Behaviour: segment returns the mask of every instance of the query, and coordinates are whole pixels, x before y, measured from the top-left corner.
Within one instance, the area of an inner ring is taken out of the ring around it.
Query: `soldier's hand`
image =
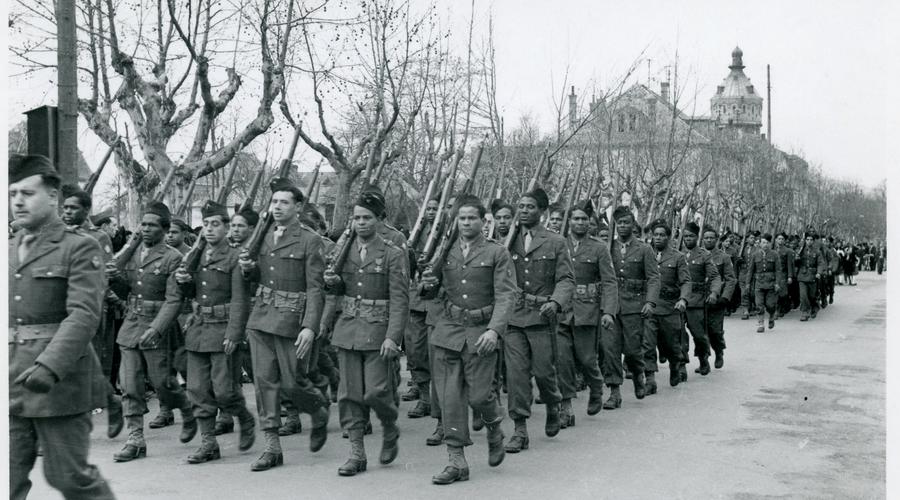
[[[104,270],[107,279],[114,279],[120,277],[121,273],[116,265],[112,261],[108,261]]]
[[[787,284],[789,285],[793,283],[793,279],[790,277],[788,277],[787,280]]]
[[[601,318],[601,326],[606,329],[611,329],[614,327],[615,321],[612,315],[608,314],[604,314]]]
[[[484,333],[480,335],[475,344],[478,356],[493,353],[497,346],[498,336],[497,332],[491,329],[487,329]]]
[[[186,271],[183,267],[179,267],[175,273],[175,279],[177,283],[182,284],[186,284],[191,282],[192,278],[191,274]]]
[[[297,339],[294,344],[297,348],[296,355],[298,359],[304,358],[308,354],[312,347],[316,336],[312,330],[308,328],[303,328],[299,334]]]
[[[707,304],[711,305],[715,305],[718,301],[718,294],[712,291],[706,301]]]
[[[439,282],[437,278],[433,273],[431,268],[427,268],[422,272],[420,282],[425,290],[431,290],[438,286]]]
[[[152,328],[148,328],[140,338],[138,343],[139,347],[146,349],[150,349],[158,347],[159,340],[159,333],[156,329],[151,327]]]
[[[680,312],[684,312],[686,309],[686,301],[683,299],[681,299],[674,304],[674,309],[678,310]]]
[[[30,391],[37,393],[48,393],[58,381],[57,376],[47,367],[38,363],[36,363],[27,369],[15,379],[14,383],[21,384]]]
[[[228,339],[223,340],[224,352],[226,355],[230,355],[236,350],[238,343],[230,340]]]
[[[239,254],[238,262],[242,271],[246,273],[252,271],[256,266],[256,262],[250,259],[249,251],[243,248]]]
[[[386,338],[381,346],[380,353],[381,356],[387,359],[394,359],[399,356],[399,348],[393,340]]]
[[[774,290],[777,294],[778,291],[779,293],[781,289],[780,285],[776,284],[774,286]]]
[[[545,303],[541,306],[540,311],[541,316],[551,321],[555,319],[559,310],[559,306],[556,302],[551,300]]]
[[[334,287],[340,284],[342,280],[331,268],[325,270],[323,277],[325,284],[330,287]]]
[[[818,273],[816,273],[815,277],[817,280],[821,278],[821,275]]]
[[[649,316],[653,313],[655,309],[655,305],[649,302],[642,307],[641,313],[644,318],[650,317]]]

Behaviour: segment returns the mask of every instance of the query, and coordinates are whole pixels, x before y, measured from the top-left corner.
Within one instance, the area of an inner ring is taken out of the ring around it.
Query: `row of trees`
[[[591,194],[603,208],[628,193],[643,223],[662,215],[680,223],[690,217],[739,231],[748,226],[795,231],[809,223],[860,237],[880,236],[884,231],[884,193],[867,193],[855,185],[831,180],[797,156],[779,152],[756,136],[724,134],[712,123],[694,119],[680,110],[688,100],[676,68],[672,101],[632,82],[641,56],[604,90],[592,88],[592,98],[567,103],[568,77],[551,91],[557,96],[555,130],[544,133],[528,115],[508,128],[499,105],[492,17],[480,16],[473,0],[466,33],[453,32],[435,7],[394,0],[228,0],[78,0],[79,112],[91,131],[113,152],[119,178],[130,195],[130,214],[172,169],[176,169],[177,189],[168,195],[174,203],[193,179],[216,175],[237,156],[242,159],[234,190],[241,194],[262,162],[274,169],[296,133],[302,146],[304,163],[325,162],[335,174],[326,181],[334,207],[332,223],[338,231],[347,221],[349,201],[364,183],[377,181],[386,192],[397,224],[409,225],[434,169],[459,161],[460,179],[466,178],[475,148],[484,140],[486,147],[477,185],[483,198],[517,196],[524,188],[544,154],[550,159],[542,184],[565,201]],[[55,69],[55,20],[52,6],[20,0],[11,8],[12,60],[26,73]],[[585,163],[581,186],[568,187],[578,165]]]

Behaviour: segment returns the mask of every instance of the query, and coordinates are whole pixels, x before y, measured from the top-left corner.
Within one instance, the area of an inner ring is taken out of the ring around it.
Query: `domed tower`
[[[729,67],[730,73],[717,88],[717,92],[711,99],[711,115],[720,128],[736,129],[742,132],[748,133],[759,134],[762,123],[763,98],[757,94],[750,80],[744,73],[743,51],[737,46],[732,53],[732,63]]]

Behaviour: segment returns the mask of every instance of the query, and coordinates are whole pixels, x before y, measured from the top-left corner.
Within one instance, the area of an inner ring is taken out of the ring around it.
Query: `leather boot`
[[[774,315],[770,314],[768,323],[768,327],[770,330],[775,328],[775,319]]]
[[[397,457],[399,450],[398,442],[400,431],[395,422],[383,423],[383,442],[381,451],[379,457],[379,462],[384,465],[392,463]]]
[[[174,425],[174,416],[172,410],[160,404],[160,410],[156,417],[148,424],[149,428],[153,429],[162,428],[167,426]]]
[[[129,416],[127,419],[127,425],[129,432],[128,438],[122,450],[114,454],[114,461],[119,462],[126,462],[146,456],[147,449],[143,433],[143,416]]]
[[[681,373],[679,367],[679,363],[673,363],[675,362],[669,364],[670,377],[669,382],[671,387],[676,387],[681,381]]]
[[[554,437],[559,433],[560,427],[560,412],[559,403],[546,404],[546,411],[545,434],[549,437]]]
[[[528,449],[529,441],[527,430],[526,421],[524,418],[519,420],[514,420],[514,434],[505,447],[505,453],[518,453],[523,450]]]
[[[183,421],[182,428],[179,438],[181,443],[188,443],[194,438],[198,430],[198,426],[196,418],[193,415],[189,404],[186,408],[182,408],[181,411]]]
[[[457,481],[465,481],[469,479],[469,469],[465,459],[462,447],[452,446],[448,446],[448,452],[450,464],[440,473],[432,477],[433,484],[442,485],[450,484]]]
[[[724,365],[724,352],[721,350],[717,350],[719,351],[715,351],[715,358],[714,365],[716,369],[721,369]]]
[[[437,423],[434,431],[431,436],[426,439],[426,444],[429,446],[437,446],[443,443],[444,439],[444,432],[442,423],[442,419],[437,419]]]
[[[708,360],[708,356],[704,356],[698,359],[700,364],[699,368],[694,371],[699,374],[706,377],[710,372],[710,366]]]
[[[489,466],[495,467],[501,464],[505,457],[504,440],[505,437],[499,423],[503,420],[500,416],[496,421],[486,425],[487,430],[487,434]]]
[[[201,444],[198,450],[187,457],[187,462],[191,464],[196,464],[203,463],[221,458],[220,449],[214,434],[215,424],[215,417],[198,418],[201,436]]]
[[[410,386],[409,390],[401,396],[402,401],[412,401],[420,399],[420,391],[419,386],[415,385]]]
[[[313,427],[310,436],[310,452],[317,452],[322,449],[327,440],[327,426],[329,419],[329,412],[328,407],[320,407],[313,415]]]
[[[749,320],[750,316],[748,311],[745,308],[745,310],[741,317],[741,320]]]
[[[560,404],[559,415],[560,429],[564,429],[571,426],[575,426],[575,417],[572,408],[571,399],[563,399]]]
[[[757,333],[762,333],[765,331],[764,322],[764,314],[761,314],[758,321]]]
[[[120,398],[111,393],[108,397],[107,413],[108,421],[108,425],[107,434],[110,439],[117,437],[120,434],[124,427],[123,407]]]
[[[277,429],[265,429],[264,434],[266,443],[266,447],[263,453],[251,466],[251,471],[264,471],[279,466],[283,465],[283,453],[281,447]]]
[[[234,422],[232,416],[227,412],[221,409],[216,419],[214,430],[215,435],[217,436],[233,432],[234,430]]]
[[[601,411],[603,405],[602,396],[602,387],[599,392],[595,393],[592,389],[588,402],[587,409],[587,414],[592,416],[595,415]]]
[[[679,366],[680,382],[686,382],[688,378],[688,376],[686,366],[683,362]]]
[[[477,432],[484,428],[485,424],[483,420],[481,415],[473,409],[472,412],[472,430]]]
[[[286,418],[281,426],[277,431],[279,436],[288,436],[302,432],[302,425],[298,409],[292,407],[288,409]]]
[[[239,415],[240,436],[239,443],[239,450],[244,451],[249,450],[253,445],[255,441],[255,420],[253,416],[245,406]]]
[[[645,371],[645,395],[652,395],[657,393],[657,384],[655,378],[655,372],[649,371]]]
[[[610,391],[610,395],[606,402],[602,405],[604,410],[611,410],[616,409],[621,407],[622,397],[621,399],[620,386],[618,385],[609,385]]]
[[[644,372],[639,373],[635,374],[633,380],[635,397],[640,400],[644,398],[646,393],[646,378]]]
[[[367,460],[364,446],[363,429],[356,428],[348,430],[348,435],[351,446],[350,458],[338,470],[339,475],[344,476],[353,476],[360,472],[366,471],[367,465]]]

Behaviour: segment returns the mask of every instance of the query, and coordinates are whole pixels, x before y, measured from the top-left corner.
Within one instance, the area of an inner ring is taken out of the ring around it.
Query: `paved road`
[[[92,457],[121,499],[342,498],[615,498],[729,498],[740,499],[799,498],[885,498],[885,343],[886,277],[864,272],[857,287],[838,287],[835,304],[822,311],[816,320],[800,323],[796,310],[766,334],[755,334],[755,322],[729,318],[726,322],[726,367],[702,378],[692,372],[688,383],[672,389],[661,379],[659,394],[637,402],[629,385],[625,385],[623,408],[589,417],[585,414],[586,397],[577,400],[577,425],[553,439],[543,437],[543,407],[531,419],[531,449],[508,457],[499,468],[487,467],[484,430],[472,436],[477,444],[467,449],[472,474],[470,481],[442,487],[430,485],[430,476],[444,468],[446,457],[443,447],[426,447],[423,442],[434,426],[430,419],[407,420],[405,413],[411,403],[403,403],[401,454],[390,467],[376,464],[381,432],[367,438],[370,470],[354,478],[340,478],[335,472],[346,456],[349,444],[340,438],[335,416],[326,448],[314,456],[308,452],[308,432],[284,440],[286,465],[265,473],[251,473],[249,465],[261,451],[261,438],[251,452],[238,453],[234,433],[220,440],[224,459],[210,464],[187,465],[184,458],[198,445],[199,439],[188,445],[178,444],[176,428],[148,431],[148,458],[117,465],[110,458],[126,439],[124,434],[112,441],[105,438],[105,415],[97,415]],[[44,481],[38,463],[32,499],[61,498]],[[512,424],[507,419],[504,430],[510,436]]]

